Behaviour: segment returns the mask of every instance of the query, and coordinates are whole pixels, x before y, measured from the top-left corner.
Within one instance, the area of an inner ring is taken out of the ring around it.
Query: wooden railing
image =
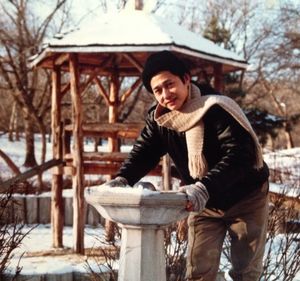
[[[38,165],[16,176],[5,181],[0,183],[0,188],[1,192],[4,192],[9,188],[19,182],[20,182],[24,181],[45,171],[51,168],[56,167],[63,164],[63,161],[58,159],[52,159],[40,165]]]
[[[125,124],[117,123],[113,124],[103,123],[102,124],[96,123],[83,124],[82,130],[84,137],[92,137],[102,139],[112,138],[122,140],[132,140],[137,139],[143,126],[141,123],[123,123]],[[83,152],[83,160],[84,174],[94,174],[113,175],[118,171],[122,163],[128,156],[128,152]],[[63,129],[63,160],[65,164],[63,168],[63,173],[69,175],[74,175],[75,171],[73,165],[73,156],[71,148],[72,124],[66,124]],[[162,162],[156,168],[149,173],[152,175],[162,175]],[[54,174],[62,173],[59,167],[53,170]]]
[[[107,138],[109,137],[113,138],[126,139],[136,139],[138,136],[140,132],[143,127],[143,124],[139,123],[116,123],[112,124],[106,123],[91,123],[87,124],[83,124],[82,128],[84,136],[95,137]],[[72,129],[72,124],[68,124],[63,128],[67,131],[71,132],[73,128]]]

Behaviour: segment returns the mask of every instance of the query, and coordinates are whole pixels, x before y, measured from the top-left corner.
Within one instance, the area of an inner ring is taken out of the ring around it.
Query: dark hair
[[[155,53],[149,56],[145,64],[144,69],[142,73],[142,77],[143,83],[145,87],[149,92],[153,93],[150,83],[153,77],[160,72],[164,71],[168,71],[177,76],[183,81],[185,74],[190,74],[189,70],[182,60],[177,57],[171,52],[167,50]]]

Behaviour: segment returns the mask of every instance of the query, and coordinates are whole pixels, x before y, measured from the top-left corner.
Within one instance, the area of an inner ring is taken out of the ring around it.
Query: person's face
[[[156,99],[160,105],[167,108],[171,110],[176,110],[180,109],[182,105],[183,105],[187,98],[189,93],[190,76],[186,74],[183,81],[177,76],[168,71],[163,71],[152,77],[150,84],[154,95]]]

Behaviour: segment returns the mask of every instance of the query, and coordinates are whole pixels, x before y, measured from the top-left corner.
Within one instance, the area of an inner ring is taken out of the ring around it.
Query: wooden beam
[[[70,90],[70,83],[68,83],[64,85],[63,86],[60,92],[62,97],[63,96]]]
[[[141,85],[142,81],[141,77],[140,79],[139,77],[128,90],[127,88],[127,91],[121,96],[120,101],[121,103],[125,103],[125,102],[130,95]]]
[[[118,112],[119,96],[118,98],[120,86],[119,77],[119,70],[118,66],[122,58],[120,55],[115,55],[112,60],[113,70],[111,73],[110,77],[109,98],[109,103],[108,122],[111,123],[116,123],[118,120]],[[106,240],[109,241],[114,241],[115,233],[114,231],[113,222],[106,220],[105,224],[106,234]],[[118,140],[117,138],[108,138],[108,151],[111,152],[115,152],[120,150]],[[113,174],[111,174],[113,173],[109,174],[109,179],[111,179]]]
[[[59,159],[54,159],[50,160],[41,165],[36,166],[31,169],[12,178],[0,183],[1,191],[4,191],[8,189],[15,184],[19,182],[25,181],[27,179],[37,175],[55,166],[59,165],[63,163],[63,161]]]
[[[100,79],[98,77],[94,77],[94,82],[95,80],[96,84],[98,87],[100,95],[104,98],[105,101],[108,106],[110,105],[110,102],[109,97],[105,89],[102,84]]]
[[[70,54],[70,74],[71,92],[71,96],[73,108],[73,133],[74,149],[73,153],[74,157],[73,161],[73,165],[76,170],[76,174],[72,177],[73,183],[73,241],[73,248],[75,253],[84,254],[84,214],[85,202],[84,198],[83,165],[83,161],[82,156],[83,146],[82,123],[82,112],[80,95],[79,88],[78,58],[76,54]]]
[[[107,58],[106,58],[100,63],[99,68],[102,69],[106,67],[106,66],[110,64],[114,57],[111,53]]]
[[[118,112],[119,96],[118,98],[119,90],[119,77],[118,75],[117,70],[112,73],[110,81],[109,103],[109,111],[108,122],[112,124],[117,122],[118,120]],[[108,148],[110,152],[114,152],[119,150],[118,140],[114,138],[109,138],[108,141]]]
[[[127,158],[129,154],[125,152],[113,152],[109,153],[105,152],[84,152],[83,155],[83,160],[91,162],[91,161],[106,162],[124,162]],[[64,159],[67,163],[73,161],[73,155],[71,154],[66,154]]]
[[[167,154],[162,157],[162,170],[163,188],[165,190],[171,190],[171,165],[170,156]]]
[[[89,65],[84,64],[83,66],[81,63],[81,67],[82,71],[81,74],[89,75],[95,72],[100,76],[105,76],[109,77],[113,69],[112,67],[100,68],[99,65],[95,66]],[[133,66],[127,66],[129,67],[124,67],[120,69],[119,70],[119,76],[121,77],[125,76],[126,77],[135,77],[140,76],[140,72]],[[64,70],[68,72],[68,69]]]
[[[88,79],[84,84],[80,85],[80,91],[82,98],[84,95],[86,90],[87,90],[91,83],[93,81],[97,74],[95,73],[91,73],[93,74],[90,74]]]
[[[54,174],[59,174],[63,173],[65,175],[69,176],[73,176],[77,173],[75,173],[75,168],[72,166],[68,166],[62,165],[64,166],[59,166],[53,167],[51,171],[53,175]]]
[[[138,60],[136,60],[132,54],[130,54],[126,53],[122,55],[132,64],[137,68],[140,73],[142,73],[143,69],[143,67]]]
[[[84,136],[95,137],[107,138],[110,137],[128,139],[135,139],[139,136],[140,132],[144,125],[143,123],[115,123],[111,124],[107,123],[85,123],[87,124],[83,124],[82,128]],[[71,124],[69,125],[65,125],[64,128],[66,132],[72,132],[73,128]]]
[[[67,52],[66,54],[62,54],[57,58],[55,59],[54,64],[55,66],[59,66],[63,64],[63,63],[69,59],[69,55]]]
[[[52,90],[51,113],[51,119],[52,141],[52,145],[53,159],[62,160],[62,141],[61,134],[62,136],[61,117],[61,95],[60,91],[61,87],[61,76],[60,67],[57,66],[53,68],[52,75]],[[55,248],[59,248],[63,247],[63,223],[64,217],[62,189],[63,183],[63,177],[61,173],[56,175],[52,175],[51,196],[51,216],[52,238],[52,246]]]
[[[114,163],[84,163],[84,173],[87,174],[91,175],[93,174],[97,175],[97,174],[113,176],[114,175],[117,173],[121,166],[121,163],[116,162]],[[159,176],[161,176],[162,172],[162,167],[159,165],[152,170],[148,173],[148,175]]]

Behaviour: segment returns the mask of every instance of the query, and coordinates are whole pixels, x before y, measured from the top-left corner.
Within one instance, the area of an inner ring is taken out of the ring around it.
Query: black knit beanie
[[[190,73],[183,61],[182,61],[169,51],[162,51],[153,54],[149,56],[146,62],[142,73],[142,77],[143,83],[145,87],[149,92],[153,93],[150,83],[151,80],[153,76],[154,76],[160,72],[164,71],[168,71],[175,75],[181,77],[182,79],[184,75]]]

